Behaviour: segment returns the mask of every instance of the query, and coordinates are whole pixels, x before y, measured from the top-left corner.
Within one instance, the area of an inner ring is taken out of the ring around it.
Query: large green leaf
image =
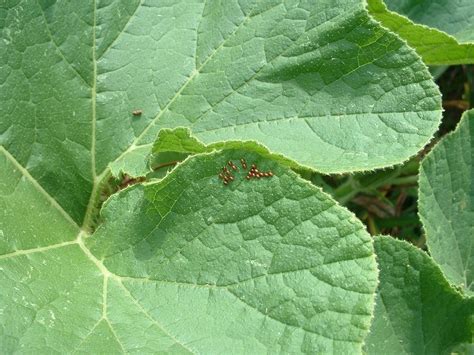
[[[474,63],[474,1],[468,0],[384,0],[368,0],[368,9],[371,14],[386,27],[397,33],[416,49],[427,64],[438,65]]]
[[[471,330],[474,311],[474,298],[463,298],[459,292],[451,288],[439,268],[428,255],[419,249],[403,241],[398,241],[390,237],[376,237],[375,242],[375,248],[380,271],[376,302],[375,314],[370,333],[366,340],[365,350],[370,354],[449,354],[453,347],[463,342],[470,342],[472,338]]]
[[[377,271],[371,238],[354,215],[338,205],[328,196],[291,171],[253,153],[228,150],[189,158],[159,182],[133,186],[111,197],[103,209],[103,223],[92,237],[77,234],[77,230],[58,208],[30,176],[7,154],[1,169],[2,201],[10,201],[20,192],[42,209],[42,220],[56,220],[55,232],[38,236],[35,243],[19,245],[10,235],[21,234],[14,229],[24,206],[12,204],[11,213],[17,214],[16,219],[6,219],[2,228],[8,234],[0,258],[0,349],[2,353],[65,353],[74,350],[87,353],[114,352],[187,352],[216,353],[319,352],[350,353],[359,352],[370,325],[377,278]],[[242,167],[234,174],[235,180],[226,187],[217,175],[228,160],[238,161],[242,157],[262,170],[272,170],[274,177],[247,180]]]
[[[443,138],[425,158],[421,164],[419,186],[419,209],[420,217],[426,232],[428,246],[431,254],[451,282],[472,294],[474,290],[473,274],[474,258],[472,251],[474,232],[474,111],[468,111],[464,115],[460,123],[454,132]]]
[[[0,11],[2,38],[0,42],[1,132],[0,141],[10,153],[66,211],[79,224],[87,213],[86,226],[90,224],[90,213],[98,184],[109,172],[108,164],[116,162],[113,172],[127,171],[137,172],[135,163],[144,161],[160,128],[189,127],[195,136],[206,144],[228,140],[257,140],[273,153],[278,153],[297,163],[322,172],[340,172],[370,169],[399,163],[415,153],[429,140],[439,123],[441,106],[439,93],[423,63],[405,43],[370,19],[361,0],[327,1],[239,0],[217,1],[192,0],[144,1],[12,1],[5,4]],[[132,115],[134,109],[144,110],[142,115]]]

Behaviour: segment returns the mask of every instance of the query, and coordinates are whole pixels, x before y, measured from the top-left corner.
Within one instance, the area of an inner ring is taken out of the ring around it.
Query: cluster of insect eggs
[[[272,177],[273,175],[272,171],[262,172],[258,170],[256,165],[254,164],[253,163],[249,172],[246,177],[247,180],[249,180],[252,178],[253,178]]]
[[[223,185],[228,185],[230,182],[234,181],[234,177],[229,169],[229,168],[236,172],[238,168],[231,160],[226,164],[230,167],[224,166],[221,172],[218,177],[223,180]],[[253,178],[272,177],[273,175],[272,171],[263,172],[259,171],[256,165],[252,163],[251,168],[246,177],[247,181]],[[240,161],[241,165],[244,170],[247,170],[247,164],[243,157]]]

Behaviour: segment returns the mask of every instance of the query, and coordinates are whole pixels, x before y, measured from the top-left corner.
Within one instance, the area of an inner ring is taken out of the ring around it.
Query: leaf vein
[[[317,336],[334,341],[339,341],[349,343],[358,343],[358,341],[338,338],[332,338],[328,336],[321,333],[316,332],[314,329],[312,329],[302,326],[293,325],[289,323],[287,323],[271,315],[267,314],[266,314],[256,307],[248,303],[239,297],[235,294],[229,291],[230,294],[232,295],[238,300],[247,306],[253,309],[265,317],[267,317],[285,326],[288,326],[293,328],[300,329],[305,331],[316,335]]]
[[[114,161],[118,160],[135,147],[135,146],[146,134],[154,125],[159,119],[168,109],[173,102],[180,96],[182,92],[192,81],[200,72],[206,65],[214,56],[227,42],[251,17],[251,10],[247,15],[240,24],[236,28],[206,59],[199,68],[198,68],[190,75],[186,81],[176,93],[168,102],[163,108],[151,121],[144,129],[140,135],[133,140],[130,146],[118,157]]]
[[[30,249],[18,250],[15,251],[7,254],[0,255],[0,260],[25,255],[44,252],[55,249],[60,248],[71,245],[77,244],[77,240],[72,240],[74,241],[70,241],[51,245],[43,247],[38,247]]]
[[[44,21],[46,30],[51,42],[57,50],[60,56],[68,66],[71,69],[76,73],[81,80],[82,81],[87,85],[85,86],[91,87],[91,86],[77,69],[73,66],[71,62],[69,62],[60,48],[54,40],[44,12],[41,6],[39,4],[38,6],[39,8]]]
[[[62,216],[75,227],[79,228],[79,227],[70,216],[62,207],[39,183],[28,171],[28,170],[21,165],[3,146],[0,146],[0,152],[4,154],[9,161],[14,165],[27,180],[29,180],[36,189],[39,192],[46,198],[55,209],[57,209]]]
[[[131,21],[131,20],[137,12],[140,7],[142,6],[144,0],[140,0],[137,4],[137,5],[132,14],[130,14],[130,15],[121,31],[118,32],[116,36],[97,58],[97,60],[100,60],[109,50],[116,42],[120,35],[125,32]]]
[[[125,291],[125,293],[132,301],[145,316],[154,324],[160,329],[169,337],[172,339],[185,350],[192,354],[194,353],[193,351],[184,344],[178,340],[175,336],[170,333],[154,318],[147,312],[139,302],[123,284],[119,279],[119,284],[121,288]]]

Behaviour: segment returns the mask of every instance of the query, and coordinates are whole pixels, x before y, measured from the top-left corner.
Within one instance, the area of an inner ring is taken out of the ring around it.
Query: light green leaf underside
[[[150,146],[144,146],[137,148],[142,154],[129,154],[125,156],[111,165],[112,176],[119,177],[122,172],[133,177],[145,176],[153,170],[153,167],[158,167],[176,158],[185,157],[190,154],[196,154],[220,150],[237,149],[256,153],[267,158],[274,160],[282,165],[294,168],[300,167],[297,163],[288,159],[281,155],[269,152],[267,148],[257,142],[251,141],[228,141],[206,145],[191,134],[190,128],[164,129],[160,130],[159,134],[150,151]],[[156,172],[148,176],[155,177],[157,176],[162,177],[166,175],[166,171],[162,172]]]
[[[377,274],[371,239],[355,216],[336,204],[331,198],[290,171],[252,152],[228,151],[190,157],[159,182],[133,186],[110,198],[103,210],[104,223],[92,237],[81,236],[70,242],[50,245],[0,257],[0,325],[0,349],[5,353],[62,352],[96,353],[103,351],[201,353],[217,352],[256,353],[279,352],[359,352],[370,325]],[[235,173],[235,181],[225,187],[217,175],[223,163],[242,157],[264,169],[272,169],[274,177],[246,181],[243,170]]]
[[[272,159],[280,164],[294,168],[299,166],[294,162],[287,159],[282,155],[270,153],[266,147],[256,142],[248,141],[228,141],[206,145],[191,134],[189,128],[180,127],[174,129],[164,128],[160,130],[153,146],[147,145],[138,147],[129,154],[109,165],[113,176],[118,177],[125,172],[128,176],[135,177],[145,176],[152,177],[160,176],[160,178],[166,176],[167,170],[163,172],[159,171],[150,174],[154,167],[160,167],[163,163],[165,166],[176,158],[183,160],[190,154],[208,153],[217,150],[234,149],[238,149],[256,153],[267,158]]]
[[[472,110],[465,113],[461,121],[455,131],[444,138],[435,147],[424,159],[421,164],[419,184],[419,212],[427,237],[427,244],[434,260],[439,264],[449,281],[472,295],[474,291],[473,275],[474,255],[472,250],[474,235],[474,113]]]
[[[253,152],[265,157],[273,160],[283,165],[293,168],[299,167],[299,165],[281,155],[272,153],[264,146],[254,141],[228,141],[206,145],[191,134],[189,128],[180,127],[173,129],[161,129],[151,149],[149,145],[138,147],[131,154],[127,154],[119,160],[110,165],[113,176],[119,177],[123,172],[132,177],[149,176],[155,177],[157,175],[161,177],[166,176],[166,171],[160,174],[158,172],[148,175],[153,171],[153,167],[158,167],[170,161],[177,157],[183,159],[190,154],[195,154],[206,153],[218,150],[238,149],[244,151]]]
[[[411,0],[403,1],[384,0],[390,11],[382,0],[368,0],[368,8],[371,15],[386,27],[399,35],[404,39],[414,48],[427,64],[434,65],[448,65],[474,63],[474,30],[472,26],[474,17],[474,3],[470,0],[458,0],[454,1],[438,0],[415,1]]]
[[[138,177],[145,176],[153,170],[151,170],[150,161],[151,157],[150,152],[150,145],[145,145],[137,147],[132,150],[127,154],[123,156],[119,159],[111,163],[109,166],[112,176],[116,177],[120,177],[122,174],[126,174],[132,177]]]
[[[186,128],[177,128],[172,130],[168,129],[164,129],[160,131],[152,149],[151,160],[156,155],[166,152],[176,152],[181,153],[196,154],[215,151],[213,150],[230,150],[228,149],[247,151],[256,153],[266,158],[272,159],[282,165],[290,167],[297,167],[298,164],[287,159],[283,156],[269,152],[268,149],[257,142],[251,141],[228,141],[206,145],[191,134],[190,130]]]
[[[422,251],[405,242],[396,240],[390,237],[376,237],[375,242],[375,249],[380,270],[374,320],[365,344],[365,350],[370,354],[447,354],[458,344],[471,341],[471,319],[474,313],[474,298],[463,298],[461,294],[450,287],[436,263]]]
[[[430,138],[438,125],[440,117],[440,99],[438,91],[428,72],[416,54],[398,39],[370,19],[361,0],[324,2],[314,0],[299,2],[276,0],[231,0],[222,2],[198,0],[150,1],[115,1],[33,2],[24,0],[10,3],[0,17],[2,32],[0,70],[1,105],[0,142],[77,223],[81,224],[89,203],[91,192],[98,184],[110,163],[113,171],[136,170],[136,165],[146,159],[146,149],[139,148],[152,143],[161,128],[188,127],[197,138],[207,144],[229,140],[253,140],[299,164],[323,172],[340,172],[370,169],[399,163],[417,152]],[[131,114],[134,109],[144,110],[141,116]]]

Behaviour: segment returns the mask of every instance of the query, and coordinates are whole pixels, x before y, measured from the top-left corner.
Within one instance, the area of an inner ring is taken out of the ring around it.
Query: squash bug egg
[[[237,170],[237,168],[233,162],[231,161],[229,161],[228,164],[233,170]]]

